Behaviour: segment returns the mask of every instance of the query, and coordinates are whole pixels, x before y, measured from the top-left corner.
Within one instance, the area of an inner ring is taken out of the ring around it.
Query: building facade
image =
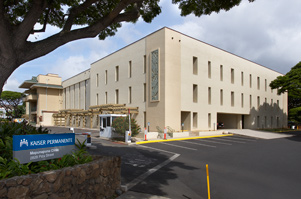
[[[62,82],[62,94],[58,94],[58,103],[56,111],[61,109],[68,110],[88,111],[98,106],[120,104],[126,107],[137,107],[136,112],[132,115],[141,127],[149,127],[150,131],[156,131],[165,127],[179,131],[183,129],[191,131],[216,130],[218,122],[224,123],[224,128],[246,129],[278,128],[287,126],[287,94],[277,95],[277,91],[269,87],[270,82],[282,74],[243,58],[168,28],[163,28],[103,58],[91,64],[91,68]],[[43,108],[37,108],[38,115]],[[98,120],[94,127],[99,126]],[[39,92],[45,91],[45,87]]]
[[[218,122],[224,122],[224,128],[247,128],[251,129],[284,127],[287,123],[287,94],[277,95],[276,91],[271,90],[269,86],[270,82],[282,74],[230,53],[190,37],[168,28],[163,28],[120,50],[91,64],[91,105],[108,104],[122,104],[139,107],[139,113],[136,118],[141,127],[146,127],[149,122],[151,131],[156,131],[157,126],[161,128],[168,126],[175,130],[181,130],[182,126],[186,130],[216,130]]]
[[[62,95],[62,79],[56,74],[49,74],[45,75],[40,75],[32,77],[32,79],[24,81],[19,87],[20,88],[28,89],[25,92],[27,95],[24,100],[26,103],[26,115],[28,115],[29,122],[47,126],[53,125],[53,120],[52,115],[62,109],[63,102]]]

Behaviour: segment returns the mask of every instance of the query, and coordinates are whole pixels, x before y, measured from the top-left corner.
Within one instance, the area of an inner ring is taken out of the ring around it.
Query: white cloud
[[[3,91],[13,91],[20,92],[24,92],[24,89],[17,88],[20,86],[21,82],[19,82],[19,80],[15,78],[9,78],[3,88]]]

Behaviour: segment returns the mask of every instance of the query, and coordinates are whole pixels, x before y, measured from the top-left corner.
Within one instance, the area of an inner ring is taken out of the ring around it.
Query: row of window
[[[194,84],[193,85],[193,102],[196,103],[198,102],[198,85]],[[224,93],[223,89],[220,89],[220,105],[223,106],[224,102]],[[235,94],[232,90],[231,92],[231,106],[234,107],[235,105]],[[211,87],[208,87],[208,104],[211,105]],[[244,105],[244,95],[245,94],[241,93],[241,106],[243,109]],[[260,96],[257,96],[257,108],[260,108]],[[249,96],[250,108],[252,108],[253,107],[252,102],[252,95]],[[266,109],[268,104],[267,99],[266,97],[264,103],[264,108]],[[270,106],[273,106],[273,99],[271,99]],[[279,100],[277,100],[277,107],[279,107]]]
[[[132,65],[132,61],[129,61],[128,64],[128,78],[132,78],[132,73],[133,69]],[[115,82],[118,82],[119,80],[119,74],[120,68],[119,66],[115,66]],[[108,84],[108,70],[105,70],[104,77],[104,83],[107,84]],[[145,74],[147,69],[146,68],[146,55],[144,55],[143,72]],[[99,75],[97,72],[96,77],[96,87],[99,87]]]
[[[132,87],[128,87],[128,99],[127,103],[130,104],[132,103],[133,96],[132,91]],[[115,104],[119,104],[120,102],[119,89],[115,89],[115,97],[114,102]],[[144,82],[143,87],[143,102],[147,101],[146,100],[146,85]],[[108,92],[105,92],[104,95],[104,103],[106,104],[111,103],[113,103],[108,101]],[[96,97],[96,105],[100,105],[99,102],[99,95],[97,92]],[[123,101],[122,103],[124,103]]]
[[[193,73],[194,75],[198,75],[198,59],[197,57],[193,57]],[[231,79],[231,83],[234,84],[235,82],[235,72],[234,68],[231,68],[230,73]],[[224,77],[224,69],[223,65],[220,65],[220,81],[223,81]],[[211,79],[211,61],[208,61],[208,78]],[[257,77],[257,89],[260,90],[261,88],[260,81],[261,83],[260,77]],[[241,86],[244,86],[244,73],[242,70],[241,75]],[[249,77],[249,87],[252,88],[252,74],[250,74]],[[268,86],[267,79],[265,79],[264,82],[264,88],[266,92],[268,88]],[[271,89],[271,92],[273,92],[273,89]]]

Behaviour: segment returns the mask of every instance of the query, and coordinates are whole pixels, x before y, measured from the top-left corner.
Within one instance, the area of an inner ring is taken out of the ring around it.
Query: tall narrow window
[[[257,77],[257,89],[260,90],[260,77]]]
[[[128,94],[128,103],[131,104],[132,102],[132,89],[133,88],[129,87]]]
[[[128,72],[128,77],[131,78],[132,76],[132,61],[129,61]]]
[[[273,128],[273,116],[271,116],[271,128]]]
[[[264,107],[265,111],[267,108],[267,104],[268,106],[267,102],[267,98],[265,98],[265,102]]]
[[[249,78],[249,85],[251,89],[252,87],[252,75],[250,73]]]
[[[143,102],[146,102],[146,83],[144,83],[143,86]]]
[[[267,116],[264,116],[264,126],[266,129],[267,125]]]
[[[198,119],[198,115],[195,111],[193,114],[193,128],[197,128],[198,126],[198,122],[197,124]]]
[[[241,86],[245,85],[244,84],[244,74],[245,73],[241,72]]]
[[[145,74],[147,69],[146,68],[146,62],[147,64],[146,59],[146,55],[144,55],[143,68],[143,73]]]
[[[109,103],[108,102],[108,99],[107,92],[105,92],[105,104]]]
[[[119,81],[119,66],[116,66],[115,69],[115,81]]]
[[[244,105],[244,94],[242,92],[241,97],[241,106],[243,109]]]
[[[105,79],[104,77],[105,81],[105,84],[107,84],[107,70],[105,70]]]
[[[265,91],[267,91],[267,79],[265,79]]]
[[[276,123],[278,129],[280,126],[280,124],[279,117],[276,118]]]
[[[96,74],[96,87],[99,87],[99,76],[100,75]]]
[[[257,107],[259,110],[260,104],[260,97],[258,95],[257,100]]]
[[[260,116],[257,116],[257,127],[260,128]]]
[[[252,108],[252,95],[250,95],[250,99],[249,100],[250,104],[250,108]]]
[[[277,100],[277,108],[280,108],[279,104],[279,100]]]
[[[212,62],[208,61],[208,78],[211,78],[211,63]]]
[[[196,103],[198,102],[198,86],[195,84],[193,84],[193,102]]]
[[[196,75],[198,74],[198,58],[197,57],[193,57],[193,74]]]
[[[115,91],[115,104],[118,104],[119,102],[119,91],[117,88]]]
[[[99,99],[98,98],[98,94],[96,94],[96,105],[100,105],[98,103]]]
[[[220,89],[220,105],[223,106],[223,89]]]
[[[223,81],[223,65],[220,65],[220,81]]]
[[[208,103],[210,106],[211,102],[211,87],[208,87]]]
[[[231,68],[231,83],[234,84],[234,70],[235,69]]]
[[[234,92],[232,90],[231,95],[231,106],[234,107],[234,102],[235,104],[234,99]]]
[[[211,113],[208,113],[208,128],[211,128]]]
[[[273,104],[273,99],[271,99],[271,103],[270,105],[272,108]]]

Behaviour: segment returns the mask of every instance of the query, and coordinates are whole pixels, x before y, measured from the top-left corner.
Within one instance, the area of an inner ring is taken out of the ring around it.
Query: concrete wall
[[[62,85],[64,89],[63,92],[63,96],[64,102],[62,108],[63,109],[88,109],[90,105],[90,70],[87,70],[79,74],[64,81],[63,81]]]

